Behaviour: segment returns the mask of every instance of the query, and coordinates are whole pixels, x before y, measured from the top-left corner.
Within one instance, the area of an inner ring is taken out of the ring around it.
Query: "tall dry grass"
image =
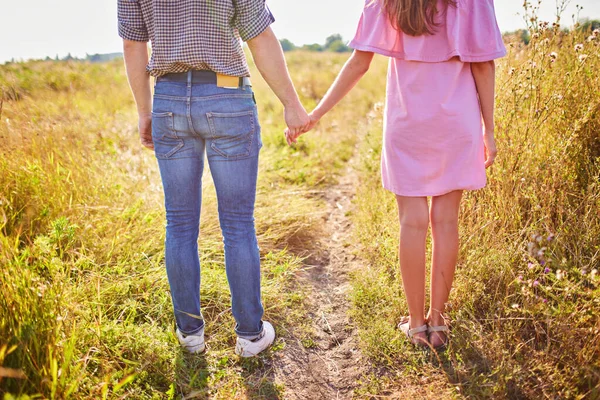
[[[202,295],[209,350],[207,357],[189,357],[180,350],[175,337],[168,285],[163,265],[164,213],[160,181],[154,157],[138,144],[134,107],[121,61],[104,64],[36,62],[0,66],[0,81],[3,102],[0,124],[0,363],[0,393],[45,398],[179,398],[184,395],[196,398],[271,398],[283,395],[284,387],[273,379],[269,354],[257,360],[240,361],[233,355],[234,337],[214,191],[209,176],[205,176],[201,233]],[[306,290],[294,280],[303,258],[319,244],[323,190],[337,179],[357,140],[352,120],[372,106],[371,86],[363,84],[349,101],[354,107],[340,108],[312,139],[290,149],[284,141],[282,107],[256,72],[254,82],[265,144],[261,156],[256,218],[263,263],[263,295],[267,319],[274,321],[280,336],[273,351],[283,349],[291,329],[308,343],[312,333],[305,311]],[[302,98],[309,106],[317,100],[315,93],[324,91],[344,62],[344,55],[295,53],[288,60]]]

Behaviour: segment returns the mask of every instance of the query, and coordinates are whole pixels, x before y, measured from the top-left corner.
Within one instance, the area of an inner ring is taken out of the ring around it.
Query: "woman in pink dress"
[[[367,0],[355,37],[349,45],[355,50],[330,89],[311,115],[311,128],[349,92],[368,70],[375,52],[390,57],[387,88],[382,159],[382,185],[396,195],[401,226],[399,252],[401,273],[410,315],[402,320],[399,327],[414,344],[443,348],[448,343],[448,330],[443,315],[453,281],[459,246],[458,227],[459,207],[463,191],[480,189],[486,186],[486,168],[492,165],[496,156],[494,129],[495,59],[505,56],[506,51],[496,20],[493,0]],[[430,306],[425,314],[425,283],[426,237],[430,223],[433,239]],[[288,132],[287,137],[290,144],[298,138]]]

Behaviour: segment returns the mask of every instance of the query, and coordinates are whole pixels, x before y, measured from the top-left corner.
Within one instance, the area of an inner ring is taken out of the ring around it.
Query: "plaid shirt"
[[[143,42],[152,41],[152,55],[147,69],[150,74],[157,77],[169,73],[185,72],[191,69],[208,70],[227,75],[241,77],[250,76],[249,70],[241,42],[250,40],[263,32],[275,21],[264,0],[118,0],[118,23],[119,35],[124,39]]]

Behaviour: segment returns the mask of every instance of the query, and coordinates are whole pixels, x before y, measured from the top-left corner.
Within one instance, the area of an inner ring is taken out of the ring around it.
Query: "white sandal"
[[[428,326],[427,331],[429,338],[430,343],[431,341],[430,337],[432,333],[444,333],[445,337],[444,341],[441,345],[433,347],[437,350],[442,350],[446,348],[448,346],[449,342],[449,334],[450,330],[449,330],[448,326],[444,325],[440,326]]]
[[[424,347],[428,347],[427,341],[423,339],[415,339],[414,336],[416,334],[428,332],[428,325],[423,325],[423,326],[411,329],[410,326],[410,319],[406,317],[399,323],[398,327],[406,336],[412,344]]]

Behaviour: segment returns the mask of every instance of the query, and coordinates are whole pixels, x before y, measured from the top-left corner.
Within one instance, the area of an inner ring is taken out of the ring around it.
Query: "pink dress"
[[[486,186],[482,120],[477,91],[469,63],[488,61],[505,56],[506,51],[496,20],[493,0],[459,0],[438,16],[435,34],[413,37],[395,30],[381,6],[381,0],[367,0],[355,37],[349,46],[358,50],[378,53],[390,57],[388,77],[382,158],[382,174],[383,186],[397,195],[412,197],[439,196],[457,190],[475,190]]]

